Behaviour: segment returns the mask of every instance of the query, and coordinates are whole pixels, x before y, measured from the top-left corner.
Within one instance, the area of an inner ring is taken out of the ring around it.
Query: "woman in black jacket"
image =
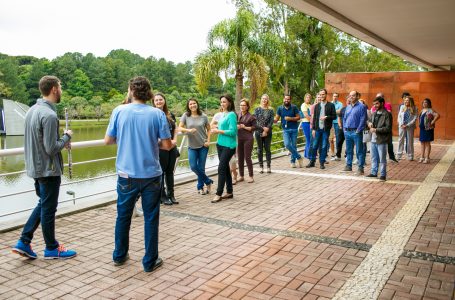
[[[161,93],[157,93],[154,97],[153,103],[155,107],[162,110],[165,114],[167,118],[172,139],[172,143],[174,147],[168,151],[160,149],[159,152],[160,163],[163,173],[162,177],[161,190],[161,203],[168,205],[178,204],[179,202],[175,199],[174,194],[174,172],[177,156],[178,158],[179,154],[177,147],[177,138],[176,121],[175,117],[168,109],[165,96]]]

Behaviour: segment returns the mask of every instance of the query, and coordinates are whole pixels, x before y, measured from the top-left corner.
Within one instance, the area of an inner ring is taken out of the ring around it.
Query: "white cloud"
[[[52,59],[67,52],[92,53],[97,56],[104,56],[114,49],[127,49],[144,57],[152,56],[176,62],[192,61],[197,54],[206,48],[206,36],[211,27],[222,20],[235,17],[235,8],[230,0],[136,0],[132,1],[118,0],[109,1],[89,0],[68,1],[50,0],[35,1],[31,0],[0,0],[0,53],[11,55],[30,55]]]

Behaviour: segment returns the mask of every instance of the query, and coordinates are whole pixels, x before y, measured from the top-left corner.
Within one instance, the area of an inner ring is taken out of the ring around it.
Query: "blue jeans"
[[[158,238],[159,224],[160,204],[161,182],[161,175],[151,178],[142,178],[144,179],[118,177],[117,188],[118,199],[117,202],[117,216],[115,228],[115,248],[113,254],[113,261],[120,261],[126,258],[129,248],[129,235],[132,216],[138,194],[141,194],[142,203],[142,207],[144,215],[144,232],[145,254],[142,261],[144,268],[148,269],[152,268],[158,257]]]
[[[191,170],[197,175],[197,190],[203,190],[204,184],[208,185],[214,182],[206,175],[205,170],[206,161],[209,148],[203,146],[203,147],[195,149],[191,148],[188,148],[188,157]]]
[[[310,157],[311,139],[311,135],[310,122],[302,122],[302,129],[304,133],[306,141],[305,145],[304,156],[305,158],[309,159]]]
[[[377,144],[373,142],[371,142],[371,174],[376,175],[377,175],[378,171],[378,166],[380,166],[380,175],[386,177],[387,169],[386,171],[387,165],[387,160],[388,144]]]
[[[301,158],[301,155],[298,153],[297,148],[297,141],[298,129],[284,129],[283,132],[284,145],[291,153],[291,160],[290,158],[291,163],[295,163],[296,158],[297,160]]]
[[[338,138],[340,128],[339,127],[338,122],[334,122],[333,125],[333,126],[335,133],[335,138]]]
[[[359,169],[363,169],[364,167],[365,162],[365,158],[363,146],[363,134],[362,132],[358,133],[355,132],[357,131],[349,131],[344,131],[344,132],[346,144],[347,163],[346,161],[347,166],[352,168],[353,156],[354,145],[355,145],[356,151],[356,157],[357,155]]]
[[[310,158],[311,162],[316,160],[316,156],[318,149],[320,149],[319,154],[319,159],[320,163],[325,163],[327,155],[328,147],[328,138],[330,134],[330,130],[318,129],[316,130],[315,131],[315,136],[312,140],[311,147],[310,155],[311,154]]]
[[[42,233],[45,243],[48,250],[55,250],[59,245],[55,238],[55,214],[57,210],[58,201],[61,178],[59,175],[54,177],[49,177],[35,178],[35,190],[39,200],[37,205],[30,216],[24,227],[20,238],[23,243],[30,244],[33,238],[34,233],[41,222]]]

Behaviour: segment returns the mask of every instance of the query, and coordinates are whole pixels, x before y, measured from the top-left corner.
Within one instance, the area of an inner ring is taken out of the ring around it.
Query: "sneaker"
[[[124,264],[125,262],[129,260],[129,254],[128,254],[122,259],[118,260],[114,260],[114,265],[116,266],[120,266]]]
[[[386,176],[380,176],[379,180],[380,179],[382,181],[386,181]]]
[[[260,167],[260,172],[258,173],[263,174],[264,172],[264,168],[262,167]]]
[[[397,159],[393,158],[393,160],[391,157],[390,161],[397,163],[399,163]]]
[[[173,203],[170,198],[166,198],[163,202],[164,205],[173,205]]]
[[[271,173],[271,168],[269,167],[267,167],[267,173],[271,174],[269,173]]]
[[[141,217],[143,216],[143,212],[142,208],[141,208],[136,205],[133,211],[133,217]]]
[[[337,157],[332,156],[330,160],[331,161],[337,161]]]
[[[303,168],[304,164],[303,158],[299,158],[301,159],[298,159],[298,162],[299,168]]]
[[[341,161],[341,158],[340,157],[336,157],[335,156],[334,161]]]
[[[377,178],[377,175],[371,174],[368,175],[364,177],[373,178]]]
[[[296,164],[294,163],[292,163],[290,164],[291,168],[296,168]]]
[[[206,193],[204,189],[200,189],[199,191],[198,189],[198,194],[202,195],[206,195]]]
[[[324,163],[321,163],[320,165],[320,169],[325,169]]]
[[[364,175],[364,169],[363,168],[359,168],[357,172],[357,175]]]
[[[358,160],[356,158],[353,162],[353,164],[357,164],[358,162]]]
[[[19,239],[15,246],[14,248],[13,246],[12,252],[31,259],[35,259],[37,258],[37,254],[32,250],[31,244],[26,244],[24,243],[20,240]]]
[[[343,170],[343,172],[348,172],[352,171],[352,167],[346,166],[345,167]]]
[[[77,255],[76,251],[66,249],[61,243],[57,248],[53,250],[48,250],[47,247],[44,251],[44,259],[67,259],[75,257]]]
[[[151,272],[155,270],[163,265],[163,260],[159,257],[158,257],[153,266],[149,268],[144,267],[144,271],[147,272]]]
[[[206,194],[209,194],[211,191],[212,186],[213,182],[211,183],[206,185]]]

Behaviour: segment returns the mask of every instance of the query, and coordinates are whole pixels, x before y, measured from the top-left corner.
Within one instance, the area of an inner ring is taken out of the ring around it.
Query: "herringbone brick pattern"
[[[272,161],[272,174],[256,174],[254,183],[239,182],[234,188],[234,198],[214,204],[209,203],[213,195],[196,195],[193,182],[176,187],[176,196],[181,204],[163,208],[160,223],[160,255],[164,260],[164,266],[152,273],[143,273],[141,261],[144,252],[142,218],[133,218],[130,237],[130,260],[121,267],[113,266],[112,258],[116,212],[115,205],[95,209],[57,219],[57,239],[78,252],[77,258],[64,261],[47,261],[42,258],[43,242],[40,230],[35,233],[34,248],[40,258],[33,261],[20,258],[10,252],[10,247],[18,240],[20,229],[0,234],[0,299],[331,299],[363,260],[370,246],[376,242],[386,227],[417,188],[416,184],[359,180],[348,177],[343,179],[317,176],[306,176],[305,173],[332,175],[342,175],[343,162],[330,162],[327,169],[290,169],[287,156]],[[402,256],[380,295],[380,299],[452,299],[454,293],[455,263],[444,263]],[[405,249],[437,257],[454,258],[455,188],[440,186]],[[433,149],[434,160],[428,165],[404,161],[390,165],[390,180],[422,181],[445,153],[449,147],[435,145]],[[455,169],[452,165],[445,178],[454,178]]]

